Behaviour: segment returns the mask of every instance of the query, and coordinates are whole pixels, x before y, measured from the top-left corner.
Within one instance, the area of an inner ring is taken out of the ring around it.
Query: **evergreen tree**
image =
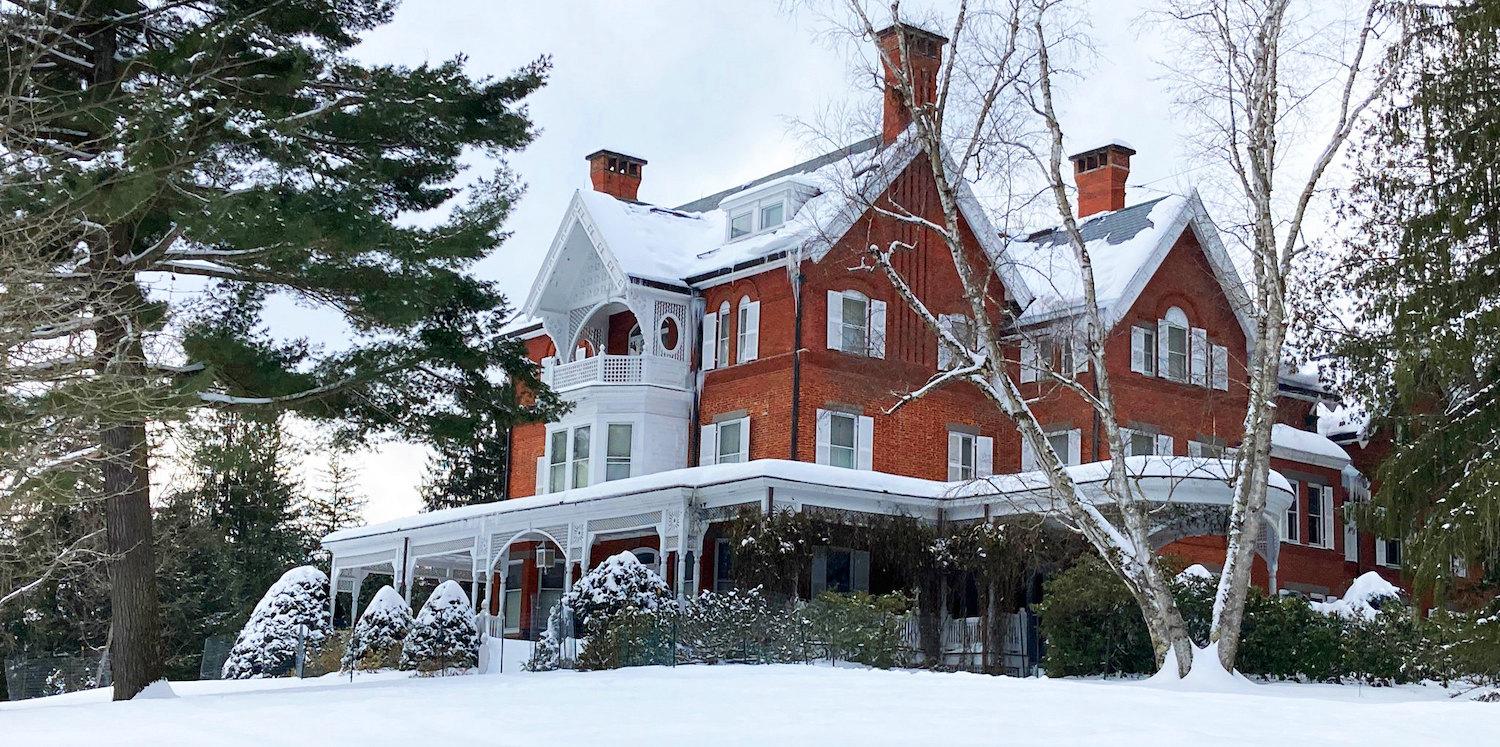
[[[510,384],[495,385],[483,375],[470,377],[468,382],[457,390],[460,411],[473,414],[474,426],[460,423],[438,428],[434,444],[437,453],[429,461],[421,489],[424,512],[501,500],[509,493],[506,485],[510,427],[515,421],[514,389]]]
[[[1494,165],[1500,157],[1500,5],[1470,2],[1404,4],[1411,46],[1392,70],[1396,83],[1367,131],[1360,151],[1358,181],[1343,209],[1357,233],[1347,247],[1346,265],[1328,273],[1354,301],[1354,331],[1333,336],[1331,347],[1343,359],[1351,393],[1375,414],[1373,426],[1394,438],[1394,448],[1375,476],[1380,486],[1360,526],[1384,536],[1408,538],[1403,560],[1420,588],[1443,590],[1452,580],[1456,559],[1471,568],[1500,566],[1500,323],[1500,193],[1494,189]]]
[[[293,670],[299,646],[305,646],[308,653],[315,651],[332,633],[328,608],[329,581],[327,575],[312,566],[300,566],[287,571],[264,594],[238,636],[223,669],[224,679],[246,679],[282,676]]]
[[[161,559],[157,576],[162,595],[161,616],[164,661],[171,678],[186,678],[196,675],[204,638],[231,635],[244,623],[252,601],[288,568],[302,561],[304,537],[298,512],[302,500],[300,487],[293,478],[294,456],[278,419],[246,417],[230,412],[201,417],[184,428],[182,442],[189,479],[187,487],[168,493],[158,513],[157,556]]]
[[[503,79],[477,79],[465,73],[463,59],[411,67],[359,63],[348,54],[361,34],[391,20],[394,0],[307,0],[278,4],[217,0],[188,3],[102,0],[8,5],[7,59],[33,61],[0,70],[6,91],[19,92],[28,105],[8,110],[6,151],[26,173],[0,181],[0,215],[56,215],[61,222],[44,253],[62,270],[64,305],[29,333],[85,352],[85,380],[117,382],[108,390],[132,394],[109,407],[98,429],[110,568],[115,696],[126,699],[161,676],[146,423],[180,407],[285,408],[346,423],[355,436],[384,430],[427,439],[440,415],[445,429],[478,426],[444,394],[467,375],[495,370],[535,391],[543,390],[520,345],[497,334],[506,307],[493,285],[473,278],[468,269],[505,237],[500,228],[519,191],[508,169],[466,182],[460,158],[469,152],[497,156],[526,145],[535,134],[521,101],[543,83],[549,65],[544,58]],[[355,332],[347,345],[332,351],[280,338],[259,323],[262,304],[273,296],[331,309]],[[157,334],[183,303],[181,295],[148,300],[145,282],[167,273],[196,281],[210,298],[230,299],[243,313],[229,325],[209,316],[190,325],[180,346],[174,346]],[[526,417],[546,415],[558,402],[545,393],[522,409]],[[416,212],[439,217],[421,226],[405,219]],[[159,389],[174,394],[170,408],[155,401]]]
[[[409,605],[389,584],[381,587],[361,614],[351,634],[348,645],[341,659],[342,670],[381,668],[391,666],[401,651],[403,642],[415,623]]]
[[[367,499],[358,492],[356,473],[346,460],[346,454],[336,448],[332,448],[326,468],[322,472],[320,485],[309,492],[301,511],[301,520],[305,533],[306,555],[309,562],[326,569],[330,563],[329,553],[321,547],[320,542],[323,537],[341,529],[363,525],[362,513]]]
[[[481,641],[474,623],[474,613],[468,596],[456,581],[446,580],[436,588],[423,606],[403,644],[399,665],[401,669],[428,672],[445,672],[451,669],[472,669],[477,667]]]

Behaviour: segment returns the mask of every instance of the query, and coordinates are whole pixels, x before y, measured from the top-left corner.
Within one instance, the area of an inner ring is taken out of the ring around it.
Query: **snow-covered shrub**
[[[389,668],[396,664],[401,651],[403,642],[413,626],[414,620],[407,602],[391,585],[385,585],[375,594],[355,625],[341,660],[341,670]]]
[[[439,585],[424,604],[402,646],[399,667],[404,670],[445,673],[450,670],[467,670],[477,667],[481,638],[474,624],[474,614],[468,596],[456,581],[448,580]]]
[[[678,639],[681,614],[674,604],[663,604],[651,609],[632,607],[621,609],[609,615],[597,614],[590,618],[587,628],[588,641],[578,656],[578,668],[585,670],[614,669],[633,666],[669,665],[688,661],[678,659],[679,643]]]
[[[320,570],[309,565],[290,569],[271,586],[254,609],[226,659],[222,672],[224,679],[243,679],[281,676],[293,671],[300,638],[304,636],[308,652],[316,650],[331,633],[327,576]]]
[[[746,591],[735,590],[719,593],[705,591],[689,602],[681,618],[681,639],[693,660],[705,663],[782,661],[794,659],[790,642],[784,634],[786,612],[774,609],[758,586]]]
[[[650,610],[671,599],[668,587],[660,576],[639,562],[633,553],[626,551],[609,557],[578,580],[563,597],[561,604],[570,609],[583,626],[593,616],[608,616],[627,609]]]
[[[531,656],[523,666],[528,671],[549,671],[557,669],[564,663],[561,658],[562,639],[564,635],[562,620],[562,604],[555,604],[550,611],[545,629],[534,644]]]
[[[832,661],[851,661],[878,668],[887,668],[906,665],[908,653],[901,637],[902,625],[900,616],[907,611],[910,602],[901,594],[875,596],[862,592],[847,594],[824,592],[797,613],[806,619],[813,652],[817,658]]]

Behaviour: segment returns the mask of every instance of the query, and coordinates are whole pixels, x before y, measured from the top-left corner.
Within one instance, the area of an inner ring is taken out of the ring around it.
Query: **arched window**
[[[736,360],[740,363],[755,360],[758,356],[758,326],[760,311],[758,301],[752,301],[748,296],[744,296],[739,300],[738,311],[737,351]]]
[[[658,553],[656,549],[641,547],[631,551],[634,556],[644,565],[654,570],[658,570]]]
[[[729,323],[730,315],[730,306],[728,300],[721,302],[717,315],[716,334],[716,359],[721,366],[729,366],[729,351],[730,329]]]
[[[1161,339],[1157,343],[1162,346],[1159,355],[1162,364],[1161,368],[1165,377],[1177,381],[1187,381],[1189,373],[1189,322],[1186,314],[1179,308],[1174,306],[1167,310],[1161,322]]]

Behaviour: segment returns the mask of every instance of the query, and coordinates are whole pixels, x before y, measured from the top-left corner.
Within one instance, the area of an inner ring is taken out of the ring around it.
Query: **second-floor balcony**
[[[652,385],[680,389],[688,388],[688,367],[685,362],[665,357],[649,355],[612,355],[604,354],[565,363],[555,363],[543,367],[542,381],[556,391],[560,392],[592,385]]]

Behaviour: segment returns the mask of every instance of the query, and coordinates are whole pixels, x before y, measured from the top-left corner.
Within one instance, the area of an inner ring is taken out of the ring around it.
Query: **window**
[[[988,477],[994,474],[993,466],[994,438],[949,431],[948,477],[950,481]]]
[[[856,436],[856,422],[853,416],[842,414],[832,414],[831,420],[829,448],[830,452],[830,463],[835,466],[850,468],[855,468]]]
[[[699,464],[740,463],[748,460],[748,443],[750,435],[748,417],[740,417],[703,426],[700,430],[700,445]]]
[[[872,417],[819,409],[817,413],[816,463],[848,468],[868,470],[872,468],[872,453],[873,421]]]
[[[752,211],[747,210],[731,216],[729,223],[729,238],[732,240],[748,235],[753,232],[752,223],[753,216]]]
[[[1172,307],[1159,324],[1159,342],[1162,346],[1159,356],[1162,360],[1159,365],[1166,378],[1181,382],[1187,382],[1189,374],[1189,328],[1186,315],[1180,308]]]
[[[605,481],[627,478],[631,475],[633,426],[629,424],[609,424],[607,432]]]
[[[957,338],[966,350],[975,350],[977,346],[975,327],[967,316],[960,314],[944,314],[939,317],[939,326]],[[953,353],[939,338],[937,346],[937,366],[939,370],[948,370],[954,368],[958,362]]]
[[[502,598],[504,626],[507,631],[519,631],[521,619],[521,603],[523,592],[523,582],[522,577],[524,566],[524,560],[510,560],[507,565],[504,581],[504,594]]]
[[[1402,564],[1402,542],[1397,539],[1391,539],[1376,537],[1375,543],[1376,553],[1376,564],[1393,568],[1400,568]]]
[[[589,483],[591,426],[580,426],[572,431],[571,475],[573,488],[586,487]]]
[[[762,206],[759,213],[760,220],[758,229],[763,231],[781,225],[784,221],[784,203],[780,201]]]
[[[1156,376],[1156,354],[1157,338],[1156,331],[1150,327],[1134,326],[1131,330],[1131,371],[1149,376]]]
[[[566,561],[559,556],[552,565],[540,571],[539,586],[536,601],[532,608],[533,621],[530,628],[539,629],[546,625],[546,619],[553,607],[557,605],[564,593],[566,566]]]
[[[548,480],[548,492],[556,492],[566,489],[566,467],[568,452],[568,432],[564,430],[553,431],[550,437],[550,444],[548,458],[549,475]]]
[[[719,366],[730,366],[729,351],[729,317],[730,311],[728,302],[726,301],[721,303],[717,317],[716,332],[716,361]]]
[[[660,349],[664,352],[670,353],[676,351],[680,337],[677,320],[670,315],[662,319],[659,329],[659,341]]]
[[[842,308],[841,349],[847,351],[857,351],[866,349],[868,340],[868,302],[865,298],[849,295],[844,295],[841,302]]]
[[[1290,543],[1299,543],[1301,521],[1300,502],[1300,492],[1298,484],[1294,482],[1291,484],[1293,499],[1287,510],[1284,522],[1284,528],[1283,541]]]
[[[885,358],[885,324],[886,302],[872,299],[856,291],[827,291],[827,345],[829,349],[879,358]]]
[[[1155,454],[1156,440],[1154,434],[1138,431],[1128,431],[1128,456],[1143,456]]]
[[[849,593],[857,591],[869,592],[869,566],[870,552],[841,547],[814,547],[811,590],[814,597],[825,591],[843,593]]]
[[[631,551],[632,553],[642,565],[646,566],[654,571],[658,569],[658,553],[655,549],[649,548],[638,548]]]
[[[1074,429],[1069,430],[1065,429],[1046,432],[1046,439],[1061,460],[1064,465],[1075,465],[1081,463],[1081,431]],[[1023,439],[1021,443],[1021,469],[1026,472],[1041,469],[1041,461],[1028,442]]]
[[[1049,444],[1062,460],[1064,464],[1075,464],[1074,460],[1070,456],[1070,451],[1069,432],[1048,434],[1048,440]]]
[[[1325,548],[1332,548],[1333,491],[1332,487],[1310,483],[1306,485],[1306,524],[1305,541],[1307,545]]]
[[[741,297],[738,308],[738,318],[737,349],[736,360],[740,363],[755,360],[758,356],[758,323],[760,314],[759,301],[752,301],[747,297]]]
[[[638,323],[633,326],[628,335],[627,342],[627,355],[638,356],[644,354],[644,336]]]
[[[732,575],[732,552],[730,540],[726,538],[718,538],[715,542],[714,569],[714,590],[721,593],[732,590],[734,586]]]

